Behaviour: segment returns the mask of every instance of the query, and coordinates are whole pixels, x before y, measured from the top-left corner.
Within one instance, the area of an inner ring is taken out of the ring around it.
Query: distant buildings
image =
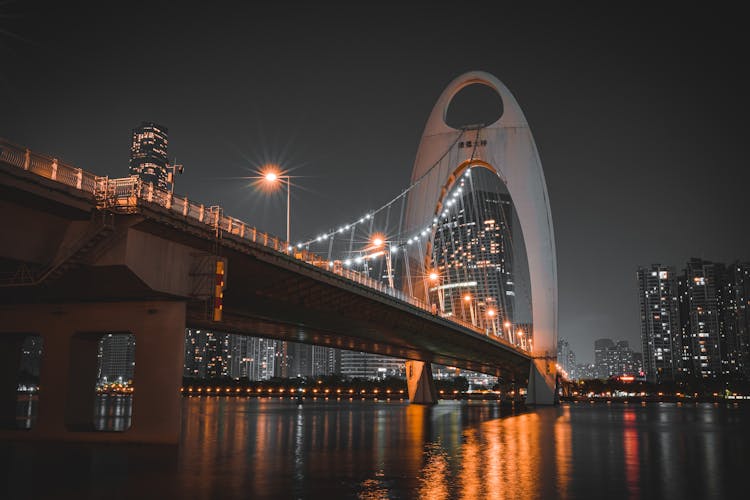
[[[168,133],[167,128],[152,122],[142,122],[140,126],[132,130],[132,136],[129,165],[130,175],[139,177],[145,182],[150,183],[161,190],[167,190],[169,185],[168,154]]]
[[[360,378],[381,379],[387,376],[404,376],[405,368],[404,360],[386,356],[355,351],[341,350],[340,355],[341,363],[339,375],[352,378],[356,377]]]
[[[673,268],[655,264],[649,267],[638,269],[637,274],[641,325],[641,337],[644,367],[649,381],[658,382],[674,379],[682,353],[681,352],[677,277]]]
[[[563,372],[563,376],[568,379],[573,380],[577,378],[576,361],[576,356],[570,347],[567,339],[562,338],[558,340],[557,362],[559,367]]]
[[[133,381],[135,362],[135,336],[131,334],[108,334],[103,336],[99,342],[98,350],[99,362],[98,382],[101,384],[108,384],[115,383],[126,384]]]
[[[639,376],[642,369],[640,362],[641,358],[638,354],[631,350],[627,341],[622,340],[615,342],[612,339],[604,338],[595,341],[594,348],[594,372],[595,378],[605,379],[615,375],[617,377],[626,375],[635,376]]]
[[[288,376],[293,377],[314,377],[339,373],[341,364],[341,354],[343,351],[329,347],[289,342],[288,347],[289,363]]]
[[[720,377],[750,378],[750,319],[747,314],[750,303],[750,264],[737,262],[729,265],[692,258],[678,276],[671,268],[656,265],[639,269],[637,274],[641,306],[641,336],[644,347],[644,364],[649,380],[662,381],[688,377],[711,379]]]
[[[255,380],[265,380],[277,376],[278,363],[279,341],[255,337],[251,337],[191,329],[186,329],[184,376],[204,379],[209,378],[227,378]]]

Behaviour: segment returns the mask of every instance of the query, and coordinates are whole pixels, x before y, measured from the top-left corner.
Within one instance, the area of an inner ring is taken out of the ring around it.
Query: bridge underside
[[[224,293],[224,309],[221,321],[213,321],[206,303],[154,290],[126,265],[87,266],[72,270],[53,282],[22,288],[0,288],[0,302],[6,304],[114,302],[152,300],[186,301],[187,306],[186,327],[261,337],[374,353],[401,358],[425,361],[481,372],[523,383],[528,375],[529,359],[506,347],[468,330],[457,331],[460,327],[408,305],[399,305],[394,300],[356,284],[332,283],[337,277],[320,278],[321,270],[304,268],[293,271],[286,267],[300,265],[282,256],[264,255],[248,256],[224,247],[220,254],[229,261],[228,285]],[[163,233],[164,228],[149,221],[142,221],[128,228],[128,234],[120,236],[125,244],[134,232],[151,231]]]

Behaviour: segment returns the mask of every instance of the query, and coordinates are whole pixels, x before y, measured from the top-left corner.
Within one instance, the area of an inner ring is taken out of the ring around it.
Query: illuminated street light
[[[525,349],[525,343],[524,334],[523,330],[518,330],[517,332],[517,336],[519,337],[522,349]]]
[[[506,333],[504,334],[506,335],[508,340],[512,343],[513,342],[512,333],[512,326],[511,322],[507,321],[505,321],[503,325]]]
[[[270,185],[274,185],[278,181],[287,186],[287,201],[286,224],[286,242],[290,242],[290,195],[291,189],[290,176],[285,175],[281,175],[274,170],[268,170],[263,175],[263,179]]]
[[[463,299],[468,305],[470,312],[470,314],[472,325],[476,327],[477,325],[475,310],[474,305],[472,302],[472,296],[468,293],[464,295]]]
[[[438,295],[438,301],[441,315],[444,311],[444,300],[443,291],[441,287],[439,286],[440,282],[440,273],[436,270],[430,270],[426,276],[427,279],[433,284],[434,284]],[[425,282],[426,294],[428,303],[430,303],[429,295],[429,288]]]
[[[496,315],[496,310],[491,308],[487,310],[487,315],[490,319],[491,324],[492,324],[493,333],[496,337],[497,335],[497,329],[496,322],[494,319]]]

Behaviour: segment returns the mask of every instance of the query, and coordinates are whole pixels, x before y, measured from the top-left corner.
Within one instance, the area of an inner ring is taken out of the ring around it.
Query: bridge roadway
[[[0,200],[2,242],[0,246],[0,335],[6,347],[19,347],[20,333],[38,333],[43,339],[42,385],[38,430],[25,431],[27,436],[48,439],[102,440],[92,429],[91,405],[95,358],[94,343],[103,333],[130,332],[136,336],[135,394],[132,429],[103,439],[118,441],[176,442],[179,436],[179,411],[178,392],[184,358],[184,327],[190,327],[383,354],[419,362],[438,363],[495,375],[524,385],[529,377],[531,357],[525,352],[458,322],[432,314],[426,306],[359,274],[287,250],[287,245],[206,207],[195,205],[176,197],[166,200],[133,184],[133,180],[84,179],[82,171],[68,171],[70,182],[53,181],[42,169],[34,173],[34,160],[19,168],[19,158],[9,158],[7,145],[0,146]],[[406,362],[411,400],[430,402],[435,396],[428,364]],[[215,261],[222,260],[226,267],[222,319],[214,322],[212,315]],[[17,366],[19,349],[4,348],[1,363]],[[0,394],[7,401],[15,386],[6,372]],[[58,387],[60,396],[45,395],[47,387]],[[0,403],[0,409],[9,418],[10,405]],[[69,168],[54,162],[56,173]],[[56,399],[45,409],[44,398]],[[86,191],[86,184],[100,186]]]

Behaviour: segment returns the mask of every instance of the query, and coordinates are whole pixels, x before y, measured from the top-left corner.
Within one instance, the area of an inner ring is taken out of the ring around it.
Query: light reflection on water
[[[99,431],[124,431],[130,427],[132,415],[132,395],[117,395],[97,394],[93,410],[93,418],[94,428]],[[29,429],[35,424],[39,408],[39,396],[35,394],[28,394],[24,393],[17,396],[16,419],[17,427],[21,429]]]
[[[750,406],[682,405],[568,405],[516,413],[493,402],[444,401],[432,408],[399,402],[349,401],[308,401],[301,406],[288,399],[252,398],[193,398],[184,399],[183,438],[179,448],[152,447],[94,446],[68,448],[58,445],[39,448],[23,444],[0,444],[0,450],[12,460],[14,473],[7,476],[11,493],[18,493],[22,483],[40,497],[53,492],[55,497],[109,495],[114,484],[124,497],[205,498],[437,498],[723,498],[743,483],[750,457]],[[67,479],[48,492],[49,482],[34,479],[62,473]]]

